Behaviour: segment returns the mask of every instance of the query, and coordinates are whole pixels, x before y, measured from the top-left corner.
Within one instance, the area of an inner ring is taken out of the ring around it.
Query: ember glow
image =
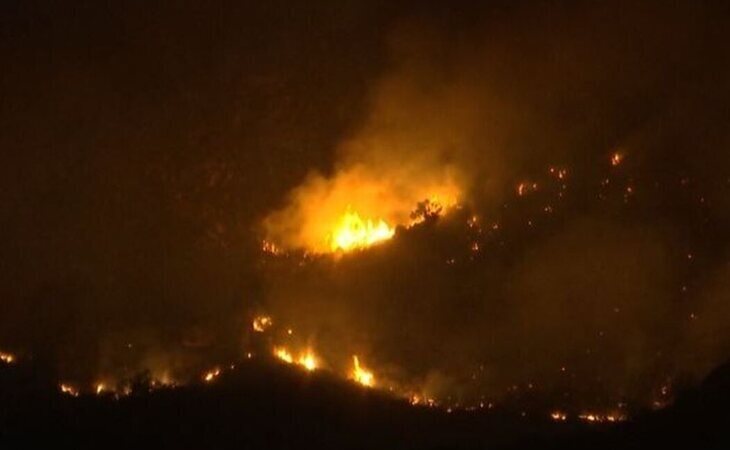
[[[13,354],[5,352],[0,352],[0,361],[1,361],[7,364],[10,364],[14,362],[16,358]]]
[[[611,161],[611,165],[614,166],[618,166],[622,163],[624,159],[624,155],[620,152],[617,151],[612,154],[610,159]]]
[[[209,371],[204,374],[203,379],[206,383],[210,383],[214,380],[220,375],[221,371],[218,367]]]
[[[621,422],[626,420],[626,416],[622,414],[618,413],[608,413],[604,414],[587,412],[588,413],[582,413],[577,416],[582,421],[590,423],[608,423]]]

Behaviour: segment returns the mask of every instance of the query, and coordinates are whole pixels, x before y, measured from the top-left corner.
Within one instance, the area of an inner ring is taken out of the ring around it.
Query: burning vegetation
[[[357,212],[352,212],[348,206],[348,209],[335,225],[333,231],[327,240],[331,242],[330,247],[333,252],[340,251],[349,251],[355,249],[360,249],[368,247],[376,243],[392,238],[395,233],[394,229],[381,219],[375,222],[371,219],[363,220]]]
[[[357,355],[353,355],[353,368],[351,374],[351,378],[360,384],[366,387],[373,387],[375,384],[375,379],[373,373],[362,366]]]
[[[341,67],[357,67],[348,80],[353,91],[322,92],[322,86],[293,86],[299,78],[336,80],[350,70],[329,67],[331,56],[303,69],[241,76],[248,85],[240,98],[225,90],[156,101],[138,115],[114,109],[126,104],[114,89],[104,99],[64,94],[55,98],[70,123],[86,123],[111,101],[100,131],[76,130],[63,122],[39,131],[37,117],[64,117],[55,107],[24,117],[38,105],[10,95],[5,112],[14,123],[0,145],[17,149],[18,167],[33,168],[27,179],[9,172],[3,198],[20,221],[5,220],[7,242],[0,345],[16,353],[0,352],[3,366],[31,359],[59,374],[62,394],[110,397],[186,384],[215,385],[235,363],[271,361],[273,367],[312,378],[328,373],[374,391],[389,392],[414,405],[457,411],[489,409],[494,405],[531,405],[544,420],[619,423],[639,408],[671,405],[675,387],[699,379],[730,356],[730,244],[730,183],[726,111],[729,76],[725,67],[727,21],[701,7],[661,8],[632,16],[583,5],[564,17],[528,7],[471,17],[452,29],[448,19],[407,23],[382,39],[383,53]],[[63,83],[77,83],[81,93],[107,89],[105,82],[88,88],[86,79],[105,80],[109,67],[76,67],[72,63],[88,60],[86,51],[57,59],[73,65],[51,73]],[[221,111],[211,122],[187,123],[196,115],[182,107],[200,99],[237,99],[194,110]],[[59,142],[83,155],[44,162],[33,149]],[[18,92],[33,92],[41,83],[20,71],[8,79],[33,81]],[[181,115],[154,120],[161,103]],[[126,124],[130,117],[151,120],[149,128]],[[186,83],[174,83],[171,92],[189,92]],[[240,72],[226,66],[215,80]],[[46,132],[27,146],[12,144]],[[159,145],[164,154],[152,157],[149,147]],[[191,78],[190,86],[218,85]],[[147,95],[130,103],[143,109]],[[374,39],[342,40],[352,46]],[[382,29],[360,22],[360,30]],[[361,55],[347,47],[339,55]]]

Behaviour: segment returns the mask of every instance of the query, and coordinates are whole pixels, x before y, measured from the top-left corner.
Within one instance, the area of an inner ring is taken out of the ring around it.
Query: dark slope
[[[216,383],[138,393],[116,400],[111,397],[82,396],[75,398],[58,394],[53,384],[35,376],[32,368],[20,365],[1,368],[0,405],[0,435],[4,449],[39,445],[50,439],[55,445],[68,444],[72,448],[112,447],[161,448],[419,448],[430,449],[463,448],[656,448],[679,445],[685,448],[728,448],[730,417],[727,407],[730,401],[730,366],[726,365],[715,372],[699,387],[681,394],[675,405],[660,412],[646,413],[619,425],[589,425],[577,423],[553,423],[536,414],[520,415],[498,409],[482,412],[456,412],[412,407],[403,401],[332,378],[326,374],[309,374],[272,364],[244,364],[222,374]]]

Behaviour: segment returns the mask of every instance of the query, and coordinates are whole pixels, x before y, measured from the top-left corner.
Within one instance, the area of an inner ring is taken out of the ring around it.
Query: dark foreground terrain
[[[169,448],[216,449],[221,448],[452,449],[483,448],[528,449],[653,449],[657,448],[730,449],[730,365],[718,369],[699,386],[681,394],[673,406],[660,411],[640,414],[629,421],[618,424],[555,423],[537,414],[523,415],[503,409],[473,412],[420,408],[321,374],[307,374],[268,364],[248,364],[223,373],[215,383],[149,391],[142,389],[126,397],[82,395],[76,398],[58,393],[56,386],[42,381],[31,367],[17,365],[0,367],[0,448]]]

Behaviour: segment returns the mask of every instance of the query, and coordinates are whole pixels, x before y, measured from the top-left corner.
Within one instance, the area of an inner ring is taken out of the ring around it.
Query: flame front
[[[291,364],[294,360],[291,354],[284,348],[280,347],[274,349],[274,355],[279,359],[287,363]]]
[[[320,364],[318,359],[315,355],[313,351],[309,349],[299,354],[298,358],[295,359],[293,355],[285,347],[275,347],[273,353],[275,357],[288,364],[296,364],[308,371],[313,371],[319,368]]]
[[[376,222],[371,219],[363,219],[357,212],[351,211],[349,207],[348,209],[338,221],[333,230],[330,236],[330,247],[333,252],[340,250],[346,251],[368,247],[374,244],[391,238],[395,233],[394,229],[381,219]]]

